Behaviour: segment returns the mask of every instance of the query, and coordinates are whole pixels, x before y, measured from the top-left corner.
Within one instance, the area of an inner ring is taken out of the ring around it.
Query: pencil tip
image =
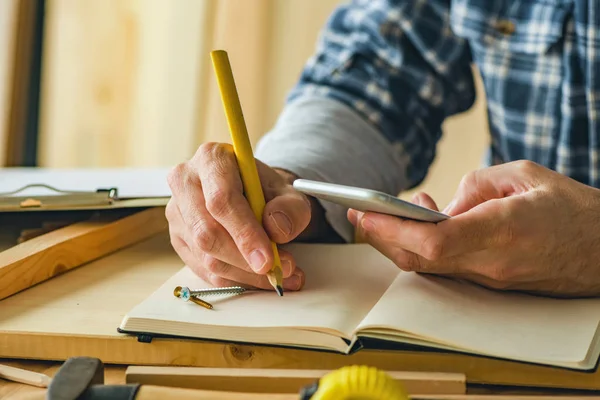
[[[281,286],[277,285],[276,288],[277,293],[279,296],[283,296],[283,288]]]

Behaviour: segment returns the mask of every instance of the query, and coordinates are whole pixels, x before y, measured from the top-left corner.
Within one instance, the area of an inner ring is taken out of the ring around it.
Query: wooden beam
[[[299,393],[303,387],[310,385],[332,371],[326,370],[302,369],[250,369],[228,368],[197,368],[175,367],[130,366],[126,371],[126,382],[149,385],[174,387],[206,390],[263,393]],[[466,394],[466,377],[462,374],[423,372],[385,371],[390,377],[401,384],[409,394]]]
[[[0,300],[60,274],[145,239],[160,232],[167,230],[168,226],[164,213],[164,207],[153,207],[125,217],[112,216],[96,220],[89,220],[73,224],[23,242],[0,253]]]

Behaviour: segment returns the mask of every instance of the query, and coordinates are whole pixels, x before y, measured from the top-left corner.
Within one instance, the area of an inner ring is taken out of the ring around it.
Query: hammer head
[[[92,385],[104,384],[104,365],[100,359],[88,357],[75,357],[67,360],[52,379],[47,391],[47,400],[76,400]]]

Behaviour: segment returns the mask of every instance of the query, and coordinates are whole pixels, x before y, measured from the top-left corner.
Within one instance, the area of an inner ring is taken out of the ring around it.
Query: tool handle
[[[0,364],[0,378],[33,386],[40,387],[48,387],[49,383],[51,379],[47,375],[40,373]]]

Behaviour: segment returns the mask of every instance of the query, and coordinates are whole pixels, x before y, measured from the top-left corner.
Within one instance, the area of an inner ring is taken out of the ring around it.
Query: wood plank
[[[33,386],[40,387],[47,387],[50,382],[50,377],[44,374],[20,368],[0,364],[0,378]]]
[[[112,216],[95,220],[90,220],[72,224],[26,241],[0,253],[0,300],[60,274],[135,243],[168,229],[168,224],[164,215],[164,207],[153,207],[125,217]]]
[[[191,0],[170,1],[160,0],[53,0],[47,2],[40,132],[40,165],[56,167],[106,167],[172,165],[188,158],[194,153],[193,142],[196,132],[197,93],[196,88],[199,77],[199,66],[208,53],[200,54],[205,15],[204,9],[212,2]]]
[[[228,368],[197,368],[175,367],[130,366],[126,371],[126,382],[158,386],[164,386],[206,390],[263,393],[299,393],[302,388],[311,384],[330,372],[329,370],[299,369],[250,369]],[[388,375],[401,384],[409,394],[466,394],[466,377],[462,374],[423,372],[385,371]]]
[[[85,355],[99,358],[108,364],[182,366],[225,368],[332,369],[354,364],[371,365],[382,369],[422,372],[465,373],[468,384],[483,384],[600,390],[600,371],[583,372],[460,354],[436,352],[363,350],[349,356],[317,351],[168,338],[156,338],[150,343],[139,342],[136,337],[117,333],[117,329],[124,315],[181,268],[183,264],[170,245],[168,234],[160,234],[143,242],[95,261],[5,299],[0,302],[0,357],[16,359],[51,360],[65,360],[70,357]]]

